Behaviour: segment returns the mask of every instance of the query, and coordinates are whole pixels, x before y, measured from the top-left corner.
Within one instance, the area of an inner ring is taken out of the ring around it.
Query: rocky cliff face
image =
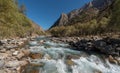
[[[66,25],[66,24],[68,21],[68,15],[63,13],[62,13],[60,17],[55,23],[52,27],[57,26],[59,26]]]
[[[111,5],[114,0],[94,0],[90,2],[81,8],[79,9],[74,10],[67,14],[61,14],[60,18],[54,23],[56,24],[53,24],[53,26],[51,28],[56,26],[67,25],[73,24],[77,22],[82,22],[80,23],[85,22],[86,22],[96,17],[100,12],[101,11],[105,9],[109,6]]]

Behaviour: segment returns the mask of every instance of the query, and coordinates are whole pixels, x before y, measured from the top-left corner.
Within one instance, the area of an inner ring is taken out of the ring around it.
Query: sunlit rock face
[[[54,25],[54,26],[51,27],[51,28],[55,26],[59,26],[66,25],[67,21],[68,23],[68,18],[67,14],[63,13],[62,13],[59,19],[59,20],[56,21]]]

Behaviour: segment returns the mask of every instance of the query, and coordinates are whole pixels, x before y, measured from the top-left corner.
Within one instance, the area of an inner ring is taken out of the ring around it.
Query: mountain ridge
[[[107,7],[111,5],[113,0],[94,0],[90,2],[89,3],[84,5],[84,6],[79,9],[72,10],[71,12],[67,14],[64,13],[65,16],[66,14],[65,18],[67,17],[69,19],[65,21],[63,16],[61,13],[61,15],[57,21],[56,20],[55,24],[53,24],[50,28],[54,27],[58,25],[58,26],[60,25],[64,25],[71,24],[69,22],[73,21],[71,20],[75,18],[73,17],[81,16],[79,15],[83,12],[88,12],[85,10],[94,9],[90,11],[96,11],[92,13],[96,15],[100,12],[99,11],[103,10]],[[67,22],[62,24],[61,24],[62,22]],[[64,21],[61,21],[62,20]],[[58,22],[58,23],[57,24],[57,22]]]
[[[120,24],[119,26],[120,20],[120,1],[118,0],[92,0],[94,1],[87,3],[89,4],[86,4],[81,8],[74,10],[71,12],[65,15],[69,18],[68,19],[67,22],[63,19],[65,18],[63,16],[62,19],[61,18],[61,17],[58,19],[56,23],[52,25],[50,29],[48,31],[54,36],[72,36],[89,35],[94,35],[107,33],[111,33],[114,32],[112,33],[120,32]],[[63,22],[59,20],[64,20],[62,21],[66,22],[66,23],[60,24],[58,24]]]

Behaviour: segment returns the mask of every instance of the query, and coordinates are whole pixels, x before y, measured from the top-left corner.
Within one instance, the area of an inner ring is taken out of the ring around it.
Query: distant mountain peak
[[[71,24],[72,20],[77,17],[79,18],[80,17],[84,14],[88,14],[88,19],[90,14],[91,16],[92,14],[92,17],[96,16],[99,12],[100,11],[101,11],[107,7],[107,6],[111,5],[114,0],[92,0],[92,1],[87,4],[86,4],[82,7],[81,8],[72,10],[70,13],[66,14],[62,13],[60,17],[51,28],[56,26],[67,25]],[[87,20],[85,19],[84,19],[82,20]]]

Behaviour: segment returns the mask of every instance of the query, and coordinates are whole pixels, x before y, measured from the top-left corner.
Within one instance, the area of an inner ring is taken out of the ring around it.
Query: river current
[[[39,53],[43,55],[42,59],[29,59],[29,61],[33,64],[38,64],[38,66],[29,66],[25,69],[24,73],[120,73],[120,66],[118,65],[113,64],[109,63],[110,62],[106,59],[103,59],[103,55],[97,54],[89,54],[85,52],[81,51],[72,50],[72,49],[68,44],[64,43],[56,43],[52,41],[48,38],[43,37],[39,37],[34,40],[35,41],[30,41],[29,45],[30,49],[31,52],[34,53]],[[41,43],[38,42],[44,40],[45,42],[41,44]],[[42,66],[39,66],[39,64],[42,64]]]

